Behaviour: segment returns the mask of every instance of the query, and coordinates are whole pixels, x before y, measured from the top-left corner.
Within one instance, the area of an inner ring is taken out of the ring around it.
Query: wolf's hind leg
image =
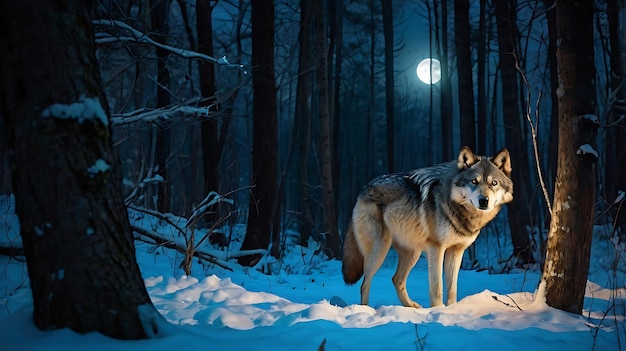
[[[392,278],[392,281],[396,289],[399,298],[403,306],[418,308],[422,308],[419,304],[411,300],[406,289],[406,281],[411,270],[419,259],[422,250],[413,250],[399,247],[395,249],[398,253],[398,266],[396,272]]]
[[[369,252],[364,252],[364,276],[361,288],[361,305],[369,305],[369,296],[372,279],[375,274],[383,263],[391,245],[391,239],[386,230],[382,229],[378,240],[372,240]]]

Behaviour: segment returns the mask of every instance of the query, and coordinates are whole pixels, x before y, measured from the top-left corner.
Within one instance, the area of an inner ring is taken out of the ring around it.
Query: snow
[[[324,341],[326,350],[556,350],[626,350],[625,264],[624,245],[610,236],[610,228],[598,226],[594,233],[593,255],[582,316],[547,307],[538,270],[513,270],[508,274],[489,274],[487,270],[477,271],[462,270],[459,275],[459,303],[445,307],[413,309],[400,306],[391,280],[397,258],[392,252],[372,281],[371,306],[359,306],[359,286],[345,286],[341,276],[341,262],[326,260],[315,252],[315,247],[305,248],[287,242],[284,257],[278,260],[265,256],[256,268],[239,267],[232,258],[238,247],[231,247],[233,255],[222,254],[232,271],[209,264],[200,264],[195,258],[191,276],[184,276],[180,268],[181,254],[140,241],[136,242],[137,257],[146,287],[154,305],[167,322],[160,322],[161,337],[139,341],[119,341],[94,333],[79,335],[67,329],[45,332],[38,330],[32,322],[33,307],[25,263],[0,255],[0,346],[1,350],[148,350],[152,351],[181,349],[224,350],[317,350]],[[427,259],[422,258],[411,273],[407,286],[410,295],[419,303],[428,304]],[[12,197],[0,197],[0,231],[1,242],[17,234],[12,213]],[[180,234],[175,230],[155,220],[142,223],[149,215],[131,212],[131,223],[135,226],[152,226],[153,232]],[[148,326],[161,319],[147,308],[140,308],[142,320]],[[244,231],[240,226],[233,228],[233,236],[240,238]],[[269,276],[258,271],[260,267],[275,273]],[[219,252],[207,243],[203,250]]]
[[[597,115],[593,114],[585,114],[580,116],[582,120],[583,119],[589,121],[589,122],[594,124],[599,125],[599,119]]]
[[[99,173],[103,173],[107,171],[112,167],[108,164],[102,159],[98,159],[92,166],[88,167],[87,171],[92,177],[98,174]]]
[[[613,204],[617,204],[625,199],[626,195],[626,192],[622,190],[619,190],[618,193],[618,195],[614,201]]]
[[[76,119],[82,124],[85,120],[99,120],[102,124],[106,126],[108,125],[108,121],[106,113],[100,103],[100,99],[97,97],[86,97],[82,94],[78,101],[70,104],[64,104],[56,103],[49,106],[41,112],[42,118],[72,119]]]
[[[579,147],[577,151],[577,155],[592,155],[596,158],[598,158],[598,153],[594,148],[594,147],[589,144],[584,144]]]

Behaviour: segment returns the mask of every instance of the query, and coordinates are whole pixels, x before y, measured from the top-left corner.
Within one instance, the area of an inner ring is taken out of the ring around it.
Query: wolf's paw
[[[422,308],[423,307],[419,304],[411,300],[407,301],[402,304],[406,307],[418,308]]]

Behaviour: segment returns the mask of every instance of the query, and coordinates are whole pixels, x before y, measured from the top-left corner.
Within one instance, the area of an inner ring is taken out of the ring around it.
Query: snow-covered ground
[[[0,350],[174,350],[182,348],[196,350],[317,350],[324,341],[327,350],[626,350],[626,298],[623,244],[607,239],[606,228],[598,227],[594,236],[593,255],[583,315],[575,315],[547,307],[537,292],[539,272],[512,270],[508,275],[462,270],[459,279],[459,303],[448,307],[413,309],[400,306],[391,280],[395,267],[394,256],[390,256],[373,281],[370,306],[359,306],[359,286],[345,286],[341,276],[341,262],[325,260],[311,249],[289,245],[281,262],[266,258],[261,264],[276,274],[266,275],[255,269],[238,266],[233,260],[223,260],[232,271],[212,265],[194,263],[191,277],[184,276],[179,266],[182,254],[137,241],[137,258],[149,293],[155,306],[168,322],[166,336],[159,339],[126,342],[110,339],[96,333],[80,335],[66,329],[52,332],[41,332],[32,323],[32,303],[25,263],[0,255]],[[0,195],[0,242],[16,241],[19,225],[12,212],[12,198]],[[423,257],[413,270],[407,285],[409,293],[415,301],[428,306],[426,261]],[[134,224],[162,232],[172,231],[143,215],[135,213],[130,216]],[[241,235],[241,228],[235,228],[234,235]],[[218,250],[207,246],[206,250]]]

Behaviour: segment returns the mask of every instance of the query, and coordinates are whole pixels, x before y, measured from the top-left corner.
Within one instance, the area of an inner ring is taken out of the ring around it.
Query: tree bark
[[[385,90],[386,104],[387,126],[387,158],[388,172],[393,173],[395,168],[394,155],[395,134],[394,97],[395,86],[394,81],[394,46],[393,23],[392,0],[381,0],[382,7],[383,29],[385,39]]]
[[[592,0],[579,1],[575,3],[568,1],[556,0],[558,46],[557,51],[558,77],[560,82],[557,95],[559,104],[559,126],[558,165],[552,218],[548,238],[546,259],[542,279],[546,284],[546,301],[550,306],[574,313],[581,314],[585,295],[585,289],[588,275],[596,189],[596,134],[599,123],[596,116],[593,23],[594,4]]]
[[[526,149],[522,137],[522,115],[519,105],[518,83],[517,79],[515,43],[517,39],[516,32],[515,17],[509,0],[495,1],[495,14],[497,19],[499,55],[501,74],[503,111],[505,127],[505,140],[510,152],[514,169],[512,176],[515,187],[515,200],[507,206],[509,223],[514,250],[513,254],[517,257],[517,264],[522,265],[534,262],[531,249],[531,240],[528,230],[530,223],[530,212],[528,206],[530,199],[528,193],[529,166]]]
[[[320,2],[314,1],[312,7],[312,12],[315,24],[317,69],[316,70],[316,85],[318,93],[319,130],[320,136],[319,146],[321,181],[325,230],[326,228],[326,254],[332,258],[336,258],[341,257],[341,243],[338,232],[332,174],[332,141],[329,108],[327,66],[327,54],[326,29],[323,18],[322,11],[322,7]]]
[[[12,179],[34,304],[34,322],[42,331],[68,327],[80,333],[97,331],[111,337],[125,339],[140,339],[160,333],[158,323],[161,318],[152,305],[136,262],[131,229],[122,199],[119,161],[112,147],[107,102],[101,89],[90,10],[80,1],[51,0],[47,1],[5,1],[0,6],[0,24],[3,36],[0,46],[1,86],[0,105],[13,155]]]
[[[267,249],[270,241],[274,242],[272,254],[278,256],[278,241],[277,236],[280,231],[277,213],[277,187],[278,167],[276,99],[274,72],[274,0],[254,0],[251,5],[252,41],[252,51],[253,115],[252,183],[253,187],[250,192],[250,199],[247,231],[241,249]],[[261,256],[257,255],[250,255],[239,258],[238,262],[243,265],[254,265]]]
[[[472,69],[472,64],[470,46],[469,0],[454,0],[455,24],[455,42],[457,58],[457,67],[459,86],[459,96],[458,96],[460,116],[461,144],[469,147],[473,150],[476,150],[476,134]]]

